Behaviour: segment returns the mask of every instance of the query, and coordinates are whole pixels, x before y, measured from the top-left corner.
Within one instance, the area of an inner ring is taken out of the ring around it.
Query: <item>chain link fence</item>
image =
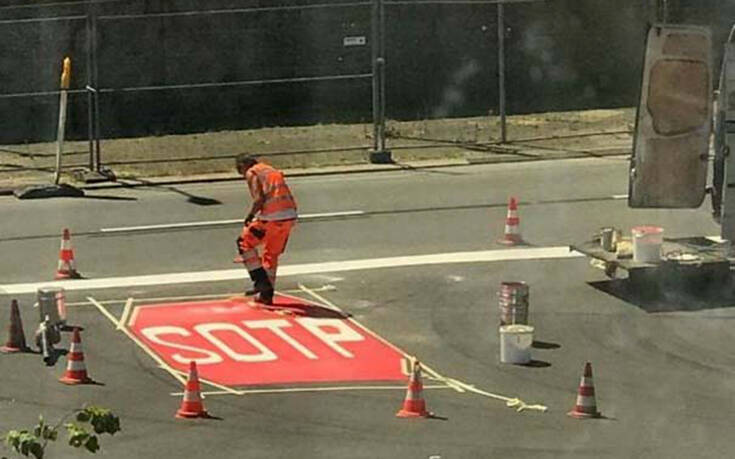
[[[205,10],[184,2],[175,6],[144,0],[97,0],[0,8],[0,32],[6,45],[0,51],[0,60],[12,64],[0,70],[0,111],[18,114],[0,135],[0,179],[33,179],[53,171],[61,58],[71,56],[73,67],[62,169],[105,174],[110,167],[118,176],[217,172],[231,169],[231,158],[244,151],[263,156],[285,167],[473,155],[518,154],[512,142],[541,142],[527,121],[506,118],[506,112],[532,112],[573,92],[579,106],[633,105],[596,93],[595,81],[579,86],[571,61],[577,48],[570,43],[555,49],[556,20],[571,15],[569,9],[554,8],[542,0],[403,0],[331,1],[262,6],[253,2],[209,1]],[[537,116],[532,124],[547,124],[557,138],[611,132],[612,137],[628,130],[630,113],[609,114],[614,123],[603,124],[581,118],[578,114]],[[623,31],[641,29],[644,18],[628,21],[641,11],[637,6],[623,7]],[[596,83],[616,88],[613,75]],[[637,51],[643,45],[630,40],[626,46]],[[570,19],[584,33],[587,26]],[[551,104],[562,110],[574,106]]]

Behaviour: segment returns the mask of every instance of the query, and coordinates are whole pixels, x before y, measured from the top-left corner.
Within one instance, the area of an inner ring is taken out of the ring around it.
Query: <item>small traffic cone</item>
[[[190,366],[189,373],[181,405],[175,416],[177,418],[208,418],[209,416],[207,412],[204,408],[200,393],[200,386],[197,369],[195,361],[191,361]]]
[[[407,390],[406,396],[401,409],[396,414],[397,417],[405,418],[424,417],[430,417],[432,414],[427,411],[424,399],[422,394],[423,388],[421,377],[421,365],[419,361],[414,361],[412,371]]]
[[[505,226],[504,237],[496,242],[505,245],[515,245],[522,244],[523,240],[520,231],[520,221],[518,215],[517,201],[515,197],[510,197],[507,210],[507,214]]]
[[[0,352],[7,353],[24,352],[29,350],[28,346],[27,346],[24,333],[17,300],[13,299],[11,302],[11,308],[9,328],[9,336],[8,340],[4,346],[0,347]]]
[[[78,279],[82,276],[77,272],[74,257],[74,253],[70,239],[70,233],[68,229],[64,228],[62,237],[61,246],[59,254],[59,259],[55,276],[55,280],[64,279]]]
[[[69,352],[67,356],[67,368],[64,374],[59,380],[60,382],[71,385],[84,384],[92,384],[95,382],[88,376],[84,360],[84,355],[81,341],[79,328],[74,328],[73,336]]]
[[[580,419],[597,418],[601,417],[601,413],[597,411],[594,385],[593,380],[591,364],[587,362],[584,368],[584,372],[578,389],[578,393],[575,406],[572,411],[566,413],[570,416]]]

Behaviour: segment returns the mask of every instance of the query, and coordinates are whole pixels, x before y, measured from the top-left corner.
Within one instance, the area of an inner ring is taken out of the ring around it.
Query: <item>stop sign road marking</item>
[[[253,308],[255,304],[243,297],[215,300],[143,305],[135,307],[127,324],[132,333],[174,369],[186,372],[190,361],[196,361],[201,377],[219,384],[230,386],[269,385],[301,383],[375,381],[405,381],[406,376],[402,370],[403,354],[389,343],[360,326],[342,313],[299,298],[277,295],[272,309]]]

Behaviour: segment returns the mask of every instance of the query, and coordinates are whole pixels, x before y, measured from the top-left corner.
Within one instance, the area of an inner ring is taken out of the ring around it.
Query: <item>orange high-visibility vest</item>
[[[284,179],[282,172],[264,163],[257,163],[246,172],[246,179],[249,185],[253,199],[264,198],[263,206],[258,217],[261,220],[269,221],[280,220],[288,220],[297,218],[297,208],[296,203]]]

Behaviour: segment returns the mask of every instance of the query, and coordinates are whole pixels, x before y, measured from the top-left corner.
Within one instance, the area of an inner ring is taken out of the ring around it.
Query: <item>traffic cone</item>
[[[587,362],[584,368],[584,372],[578,389],[578,393],[575,406],[572,411],[568,412],[568,415],[579,419],[596,418],[601,417],[601,413],[597,411],[594,385],[593,380],[591,363]]]
[[[80,274],[77,272],[74,258],[74,254],[70,239],[70,231],[66,228],[64,228],[59,255],[59,259],[55,276],[55,279],[77,279],[81,278]]]
[[[11,308],[9,328],[9,336],[8,340],[4,346],[0,347],[0,352],[7,353],[24,352],[29,350],[28,346],[27,346],[24,333],[17,300],[13,299],[11,302]]]
[[[74,328],[73,336],[69,352],[67,356],[67,368],[64,374],[59,380],[60,382],[71,385],[84,384],[92,384],[95,382],[88,376],[84,360],[84,355],[81,341],[79,328]]]
[[[209,416],[207,412],[204,408],[200,393],[200,386],[197,369],[195,361],[191,361],[190,366],[189,373],[181,405],[177,411],[175,417],[180,418],[208,418]]]
[[[406,396],[401,409],[396,414],[397,417],[405,418],[424,417],[429,417],[432,415],[426,409],[425,402],[422,395],[423,387],[421,377],[421,365],[419,361],[414,361],[412,371],[407,390]]]
[[[518,215],[517,202],[515,197],[509,197],[505,227],[505,233],[503,238],[498,240],[497,243],[505,245],[517,245],[523,243],[522,237],[520,233],[520,221]]]

